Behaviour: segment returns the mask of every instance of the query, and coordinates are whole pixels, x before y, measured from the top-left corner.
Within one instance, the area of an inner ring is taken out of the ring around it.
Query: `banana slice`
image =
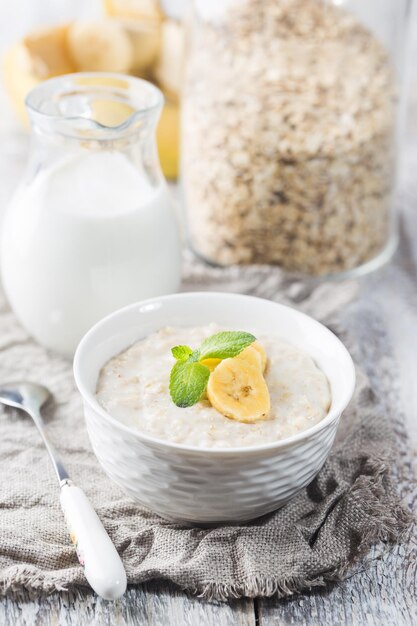
[[[180,122],[179,105],[169,100],[166,100],[157,129],[157,140],[161,164],[164,174],[168,179],[173,180],[177,178],[179,166],[179,130]]]
[[[36,77],[44,79],[63,74],[74,72],[75,68],[69,53],[67,46],[67,38],[69,25],[58,26],[38,29],[27,35],[22,42],[27,54],[27,58],[31,71]]]
[[[235,358],[242,359],[255,366],[261,369],[262,373],[265,371],[266,367],[267,359],[266,354],[264,348],[257,342],[255,342],[249,346],[245,349]]]
[[[150,22],[155,21],[159,22],[164,16],[159,0],[104,0],[104,8],[108,15],[118,17],[124,18],[139,22],[150,21]]]
[[[261,369],[263,373],[265,372],[267,365],[267,356],[265,350],[261,344],[259,342],[255,341],[250,347],[257,351],[258,355],[259,355],[261,364]]]
[[[131,21],[127,21],[126,23],[122,22],[125,27],[126,32],[129,37],[133,52],[132,59],[132,64],[131,71],[139,75],[147,71],[157,59],[161,45],[161,30],[159,24],[152,24],[141,23],[137,24]]]
[[[207,387],[207,396],[213,407],[228,418],[245,423],[253,423],[267,418],[270,410],[270,398],[268,388],[262,374],[260,367],[238,357],[222,360],[210,375]]]
[[[131,69],[133,58],[133,49],[129,37],[117,20],[103,19],[96,21],[76,21],[70,27],[68,33],[68,46],[70,54],[79,71],[101,71],[127,73]]]
[[[160,53],[155,66],[155,74],[157,79],[164,91],[173,99],[178,101],[180,93],[186,54],[186,48],[185,25],[175,20],[167,19],[162,23],[161,34],[162,43]]]
[[[236,357],[233,358],[245,361],[253,366],[259,368],[262,372],[262,363],[261,356],[260,352],[253,347],[252,344],[245,349]]]

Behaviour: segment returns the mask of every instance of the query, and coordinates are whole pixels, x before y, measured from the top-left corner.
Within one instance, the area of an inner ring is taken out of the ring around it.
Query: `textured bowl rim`
[[[113,312],[100,320],[90,328],[80,341],[74,356],[73,369],[76,385],[84,401],[103,419],[118,429],[128,433],[140,441],[161,447],[203,455],[229,455],[242,454],[249,455],[266,450],[279,450],[303,441],[323,430],[340,417],[350,402],[355,388],[356,378],[354,362],[349,352],[340,339],[327,327],[312,317],[292,307],[263,298],[242,294],[218,292],[202,292],[194,291],[173,294],[151,298],[136,302]],[[80,366],[86,346],[97,330],[112,319],[123,315],[131,310],[157,302],[179,299],[196,298],[223,298],[239,300],[254,300],[271,304],[281,309],[285,309],[295,316],[305,319],[322,332],[330,336],[345,359],[345,368],[350,380],[334,407],[333,398],[331,408],[327,414],[320,422],[305,430],[289,437],[265,444],[227,448],[207,448],[181,444],[153,437],[138,430],[125,425],[110,414],[98,403],[94,394],[90,392],[82,379],[80,372]]]

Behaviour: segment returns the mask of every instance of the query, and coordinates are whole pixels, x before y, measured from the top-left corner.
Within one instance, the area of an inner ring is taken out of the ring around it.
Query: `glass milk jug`
[[[79,340],[91,325],[110,312],[138,300],[176,291],[180,281],[180,244],[177,224],[166,183],[161,172],[156,149],[155,130],[163,102],[162,94],[156,87],[142,80],[125,76],[104,74],[75,74],[48,80],[29,93],[26,103],[32,127],[32,143],[26,174],[6,213],[2,234],[1,261],[3,284],[9,301],[20,322],[38,342],[65,355],[71,356]]]

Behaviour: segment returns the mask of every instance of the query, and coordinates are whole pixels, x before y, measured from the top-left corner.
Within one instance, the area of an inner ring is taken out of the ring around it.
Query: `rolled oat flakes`
[[[226,10],[221,21],[202,21],[195,29],[187,69],[183,105],[182,170],[189,229],[193,247],[206,259],[224,265],[235,263],[274,263],[291,270],[317,274],[326,274],[354,268],[377,255],[386,246],[390,232],[390,215],[394,174],[394,134],[395,94],[391,67],[383,46],[355,17],[342,9],[316,0],[245,0]]]

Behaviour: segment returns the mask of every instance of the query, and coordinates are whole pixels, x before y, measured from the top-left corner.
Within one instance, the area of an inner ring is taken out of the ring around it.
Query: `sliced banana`
[[[67,48],[67,38],[69,25],[49,27],[36,30],[25,37],[22,42],[27,55],[28,68],[36,77],[44,79],[63,74],[74,72],[75,68]]]
[[[129,36],[132,47],[132,71],[138,74],[141,74],[150,68],[158,56],[161,45],[161,30],[159,24],[154,24],[138,23],[132,21],[128,21],[124,24],[127,35]]]
[[[270,398],[268,388],[262,374],[260,367],[242,358],[230,358],[222,361],[216,367],[211,374],[207,386],[207,396],[213,407],[225,416],[231,419],[246,423],[254,423],[267,418],[270,410]]]
[[[267,359],[266,354],[264,349],[258,342],[254,342],[249,346],[245,349],[235,358],[242,359],[261,369],[262,373],[265,371],[266,367]]]
[[[267,356],[265,350],[261,344],[257,341],[256,341],[248,347],[250,347],[257,351],[258,354],[260,358],[262,372],[265,372],[267,365]]]
[[[104,0],[104,7],[107,14],[111,16],[127,18],[133,21],[141,22],[150,21],[155,21],[159,22],[165,16],[160,4],[159,0]]]
[[[251,345],[245,349],[236,357],[234,358],[246,361],[248,363],[262,370],[262,363],[261,356],[258,350],[257,350]]]
[[[157,140],[161,164],[164,174],[168,179],[173,180],[177,178],[179,166],[179,136],[180,116],[178,104],[166,99],[157,130]]]
[[[166,19],[162,25],[162,43],[160,53],[156,65],[155,71],[156,77],[165,92],[169,94],[171,98],[178,99],[180,94],[185,60],[186,50],[185,25],[175,20]]]
[[[76,21],[70,27],[68,33],[68,48],[71,56],[79,71],[101,71],[127,73],[130,69],[133,61],[133,48],[129,38],[122,26],[115,20],[103,19],[96,21]]]

